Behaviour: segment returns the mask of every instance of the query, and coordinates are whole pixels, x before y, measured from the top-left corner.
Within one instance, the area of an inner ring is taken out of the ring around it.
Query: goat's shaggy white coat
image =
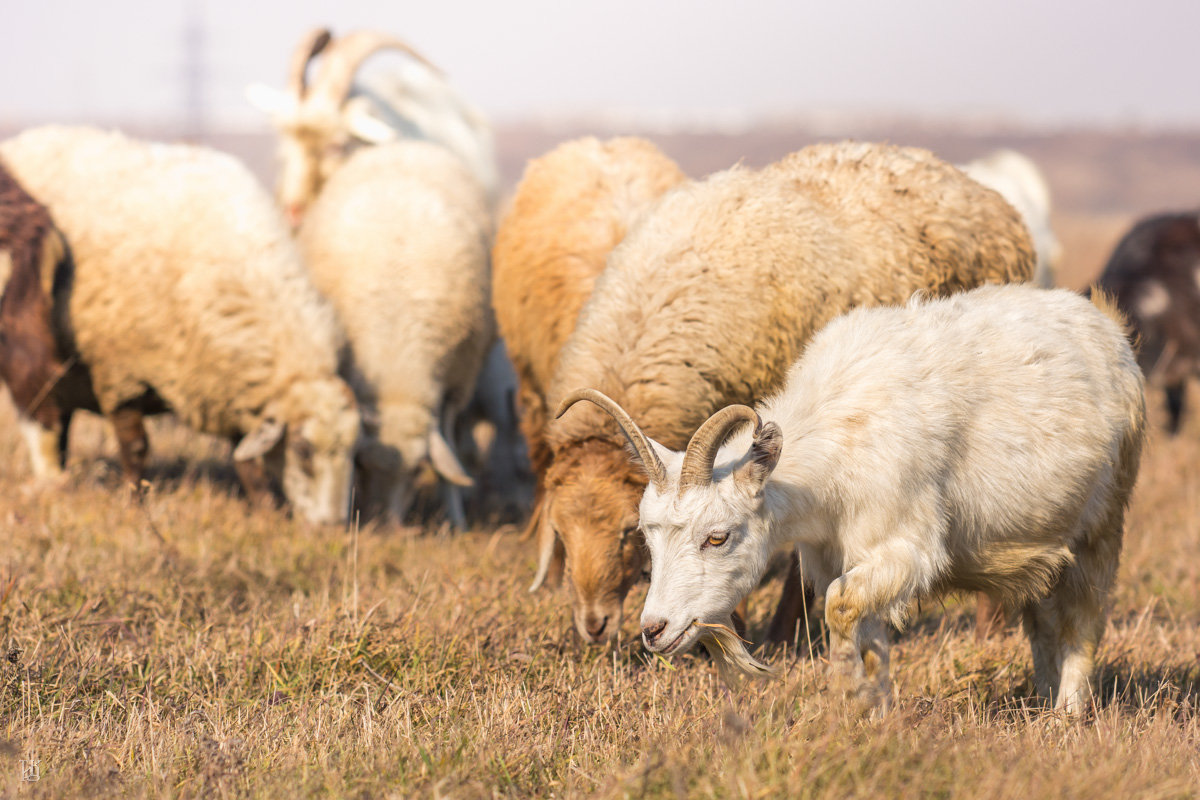
[[[1124,511],[1135,479],[1144,432],[1143,379],[1117,316],[1068,291],[994,285],[936,301],[914,300],[905,308],[858,309],[836,320],[816,336],[779,394],[760,406],[758,430],[738,433],[717,452],[711,480],[679,490],[683,454],[653,444],[665,466],[666,481],[646,489],[639,516],[652,556],[652,578],[642,618],[649,648],[675,653],[712,634],[704,625],[728,624],[735,605],[756,586],[770,556],[781,544],[797,545],[805,573],[825,595],[831,660],[857,681],[853,688],[872,704],[889,701],[888,641],[883,619],[903,625],[912,600],[946,591],[984,591],[1024,611],[1039,690],[1073,713],[1088,699],[1094,655],[1104,627],[1106,598],[1118,566]],[[753,671],[756,665],[738,642],[725,635],[718,650],[725,663]]]
[[[352,394],[336,373],[341,336],[332,309],[315,290],[278,211],[251,174],[235,159],[206,148],[148,143],[87,127],[50,126],[31,130],[0,144],[0,153],[11,170],[49,209],[68,242],[76,265],[68,312],[81,362],[89,367],[99,409],[106,414],[141,403],[149,391],[163,400],[178,417],[199,431],[237,440],[245,435],[259,445],[278,443],[282,434],[286,453],[281,470],[285,492],[302,513],[317,521],[345,520],[349,494],[350,462],[360,423]],[[300,455],[291,453],[304,440]]]

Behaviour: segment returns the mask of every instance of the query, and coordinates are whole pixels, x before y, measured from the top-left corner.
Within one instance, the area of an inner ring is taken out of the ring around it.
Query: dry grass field
[[[573,632],[561,592],[526,593],[534,568],[533,548],[511,528],[484,527],[456,536],[432,529],[314,528],[274,510],[248,507],[237,493],[226,445],[194,436],[163,419],[153,424],[150,487],[140,494],[120,484],[112,437],[96,418],[78,420],[69,485],[60,489],[34,488],[6,401],[0,402],[0,727],[0,797],[581,797],[795,797],[1180,798],[1200,796],[1200,417],[1194,412],[1176,440],[1161,435],[1160,395],[1151,395],[1155,429],[1143,461],[1108,631],[1101,650],[1097,710],[1083,723],[1065,722],[1033,700],[1029,648],[1017,629],[976,645],[971,602],[926,603],[894,648],[895,712],[882,721],[858,720],[827,690],[820,643],[772,656],[783,667],[781,680],[727,690],[702,652],[666,661],[645,652],[635,634],[640,595],[629,599],[621,646],[614,651],[584,647]],[[1130,211],[1067,207],[1056,220],[1068,256],[1060,280],[1075,287],[1087,283],[1131,218]],[[781,586],[776,580],[752,598],[751,636],[761,635]]]

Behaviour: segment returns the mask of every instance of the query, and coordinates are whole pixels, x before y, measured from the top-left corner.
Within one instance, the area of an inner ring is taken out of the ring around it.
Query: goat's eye
[[[710,534],[702,546],[702,549],[708,547],[719,547],[725,544],[729,536],[727,531],[712,532]]]
[[[621,534],[621,543],[624,544],[635,537],[639,530],[638,526],[635,525],[624,528]]]

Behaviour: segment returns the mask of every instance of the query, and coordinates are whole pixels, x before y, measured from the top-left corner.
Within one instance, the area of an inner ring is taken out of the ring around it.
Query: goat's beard
[[[705,630],[699,639],[713,659],[724,682],[732,687],[738,687],[744,678],[764,679],[777,677],[777,669],[760,662],[751,655],[745,646],[745,642],[734,630],[730,624],[717,624],[694,623],[702,626]]]

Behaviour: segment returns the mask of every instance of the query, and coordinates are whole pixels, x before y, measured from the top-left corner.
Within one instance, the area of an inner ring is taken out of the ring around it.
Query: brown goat
[[[1148,381],[1165,388],[1169,433],[1173,435],[1179,431],[1184,408],[1186,382],[1192,376],[1200,374],[1200,216],[1196,212],[1159,214],[1142,219],[1120,240],[1096,284],[1114,298],[1140,342],[1139,363]]]
[[[56,300],[69,291],[71,264],[66,244],[46,209],[29,194],[0,163],[0,257],[7,261],[7,272],[0,276],[0,377],[7,386],[19,416],[19,425],[30,449],[36,478],[59,475],[65,463],[71,404],[63,402],[63,392],[78,381],[64,380],[75,361],[68,331]],[[72,378],[83,370],[76,368]]]
[[[661,195],[687,176],[651,143],[633,137],[602,141],[589,137],[563,143],[552,151],[529,162],[513,199],[512,206],[499,227],[493,252],[493,308],[519,381],[518,402],[521,428],[526,438],[537,483],[532,531],[537,529],[537,507],[551,456],[544,437],[548,414],[545,396],[561,347],[574,328],[579,311],[589,296],[611,250],[619,243],[635,220]],[[545,558],[532,589],[538,588],[550,571],[556,580],[561,567],[561,549],[557,558]]]

